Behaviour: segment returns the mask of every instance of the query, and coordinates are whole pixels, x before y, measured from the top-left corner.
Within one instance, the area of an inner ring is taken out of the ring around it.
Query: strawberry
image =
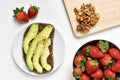
[[[118,60],[120,59],[120,50],[119,50],[116,48],[111,48],[109,51],[109,53],[113,59]]]
[[[87,58],[89,55],[90,48],[89,45],[86,46],[82,48],[82,52]]]
[[[110,55],[108,54],[104,54],[102,58],[99,59],[100,64],[103,66],[107,66],[112,63],[112,59]]]
[[[100,58],[104,55],[103,54],[98,48],[94,46],[90,46],[90,56],[93,58]]]
[[[24,22],[28,22],[29,20],[28,16],[24,10],[23,12],[24,7],[19,8],[21,9],[17,8],[14,10],[13,9],[14,14],[13,17],[14,17],[19,21]]]
[[[97,71],[91,74],[91,77],[98,80],[101,80],[103,76],[103,73],[101,69],[98,69]]]
[[[90,78],[87,74],[83,73],[85,74],[82,74],[81,79],[78,80],[90,80]]]
[[[35,6],[30,6],[28,10],[28,17],[31,18],[35,17],[38,13],[39,9],[39,7]]]
[[[105,72],[103,73],[105,78],[105,80],[114,80],[116,77],[116,73],[114,72],[109,68],[103,71]]]
[[[109,48],[109,43],[106,41],[102,41],[100,40],[96,45],[102,52],[103,53],[107,52]]]
[[[80,78],[82,73],[82,69],[80,68],[73,68],[73,75],[75,79],[79,79]]]
[[[86,63],[85,68],[86,66],[86,72],[89,74],[91,74],[95,72],[95,70],[96,72],[98,68],[99,70],[99,64],[97,60],[88,60]]]
[[[83,72],[85,69],[85,65],[86,59],[84,55],[78,55],[74,58],[74,62],[73,60],[75,66],[78,67],[82,68]]]
[[[96,59],[101,58],[103,55],[103,53],[96,47],[92,45],[90,45],[85,48],[87,49],[83,51],[86,51],[87,55],[90,55],[91,58]]]
[[[115,62],[111,68],[112,71],[116,72],[120,72],[120,60],[119,60]]]
[[[85,54],[86,52],[86,47],[88,46],[83,47],[81,50],[83,51],[81,52]]]

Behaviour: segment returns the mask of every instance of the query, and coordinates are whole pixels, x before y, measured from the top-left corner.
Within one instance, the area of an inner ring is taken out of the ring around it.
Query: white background
[[[120,26],[107,30],[94,34],[81,38],[76,38],[73,34],[68,18],[65,10],[64,5],[62,0],[2,0],[0,3],[0,25],[0,80],[59,80],[57,79],[64,80],[72,80],[71,73],[72,75],[72,63],[75,53],[80,46],[86,42],[96,39],[106,39],[115,43],[120,48]],[[50,75],[45,77],[40,77],[32,76],[22,71],[15,63],[12,57],[11,49],[13,41],[18,32],[24,28],[26,26],[34,22],[38,22],[42,21],[43,20],[57,24],[59,25],[57,26],[55,26],[61,33],[64,39],[66,47],[65,50],[66,50],[65,57],[63,64],[61,66],[57,71]],[[40,7],[40,11],[38,15],[35,19],[30,20],[28,23],[22,24],[19,23],[14,20],[13,15],[13,9],[17,8],[15,7],[20,7],[24,6],[25,7],[25,11],[27,11],[27,10],[30,5],[30,4],[39,6]]]

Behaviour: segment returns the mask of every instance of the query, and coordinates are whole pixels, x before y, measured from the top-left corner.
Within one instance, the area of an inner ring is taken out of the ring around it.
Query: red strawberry
[[[90,77],[86,74],[85,73],[83,74],[82,75],[80,80],[90,80]]]
[[[82,52],[85,54],[86,52],[86,46],[82,48]]]
[[[98,69],[95,73],[91,74],[91,77],[98,80],[101,80],[103,76],[103,73],[101,69]]]
[[[103,53],[107,52],[109,48],[109,43],[106,41],[102,41],[100,40],[96,45]]]
[[[78,55],[74,58],[74,62],[73,60],[75,66],[78,67],[82,68],[83,72],[85,69],[85,65],[86,59],[84,55]]]
[[[97,71],[98,68],[99,70],[99,64],[97,60],[88,60],[86,63],[85,68],[86,66],[86,72],[89,74],[91,74]]]
[[[27,22],[29,21],[29,19],[25,11],[23,11],[24,7],[19,8],[21,9],[17,8],[14,10],[13,9],[14,15],[14,16],[18,21]]]
[[[28,10],[28,14],[29,18],[33,18],[34,17],[38,14],[39,8],[40,7],[35,6],[31,6]]]
[[[110,55],[108,54],[104,54],[102,58],[101,57],[99,61],[101,65],[106,66],[111,63],[112,63],[111,59],[112,59]]]
[[[116,60],[119,60],[120,58],[120,50],[119,50],[116,48],[112,48],[109,50],[109,54],[112,55],[110,56]]]
[[[116,73],[112,71],[112,70],[108,68],[109,69],[104,70],[104,73],[103,73],[106,80],[114,80],[116,77]]]
[[[82,48],[82,52],[87,58],[89,55],[90,49],[89,45],[86,46]]]
[[[118,62],[117,60],[111,68],[112,71],[116,72],[120,72],[120,60],[118,60]]]
[[[73,75],[75,79],[79,79],[80,78],[82,73],[82,69],[80,68],[73,68]]]
[[[90,57],[94,59],[99,58],[101,58],[103,55],[103,53],[96,47],[92,45],[90,45],[86,47],[86,53],[88,54],[89,52]]]

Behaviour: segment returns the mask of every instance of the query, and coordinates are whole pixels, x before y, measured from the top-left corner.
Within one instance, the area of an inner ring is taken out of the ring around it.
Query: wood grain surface
[[[64,0],[64,5],[65,3],[66,10],[68,14],[69,19],[72,27],[73,32],[76,37],[83,37],[88,35],[94,33],[105,30],[109,28],[116,27],[118,25],[120,25],[120,0]],[[96,25],[88,32],[80,32],[76,30],[78,22],[76,21],[76,17],[74,11],[75,6],[76,8],[80,8],[82,3],[89,4],[87,3],[92,3],[92,5],[96,8],[96,12],[100,14],[100,18]]]

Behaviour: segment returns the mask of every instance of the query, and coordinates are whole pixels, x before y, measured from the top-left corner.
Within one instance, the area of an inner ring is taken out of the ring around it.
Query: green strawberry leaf
[[[85,65],[83,66],[81,66],[82,71],[84,72],[85,70]]]
[[[86,48],[86,52],[90,52],[90,46],[87,46]]]
[[[99,45],[100,49],[103,53],[105,53],[107,48],[109,48],[109,44],[106,40],[105,42],[103,41],[99,41]]]
[[[85,69],[86,58],[85,58],[83,59],[79,61],[78,60],[78,64],[77,67],[81,68],[84,73]]]
[[[14,15],[12,16],[15,17],[16,17],[16,16],[18,13],[23,11],[24,7],[21,7],[20,10],[17,6],[17,8],[13,10]]]
[[[88,58],[90,51],[90,46],[87,46],[86,49],[86,55]]]
[[[96,78],[95,78],[92,80],[100,80]]]
[[[77,55],[81,55],[82,54],[82,50],[78,50]]]
[[[114,80],[114,77],[110,76],[109,77],[105,77],[106,80]]]
[[[73,75],[75,79],[80,79],[80,74],[78,72],[74,72]]]
[[[92,65],[95,66],[99,64],[98,61],[99,60],[94,59],[96,60],[92,60]]]
[[[107,66],[108,68],[112,66],[115,62],[115,60],[113,59],[111,59],[108,64]]]
[[[24,7],[21,7],[19,10],[20,12],[23,11]]]
[[[30,5],[32,9],[33,9],[37,11],[41,8],[38,7],[33,5]]]

